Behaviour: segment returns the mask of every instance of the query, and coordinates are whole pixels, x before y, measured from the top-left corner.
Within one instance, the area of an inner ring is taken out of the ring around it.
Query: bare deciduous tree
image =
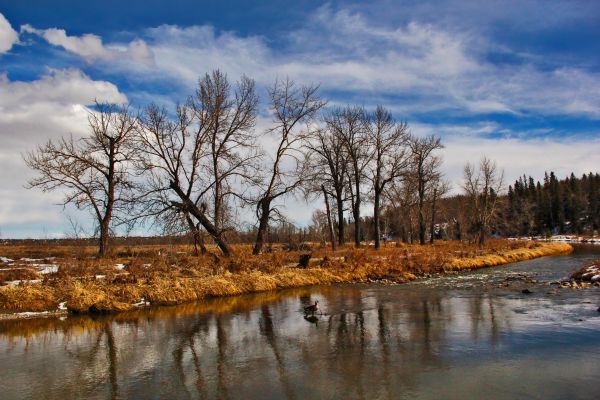
[[[348,177],[347,183],[348,191],[350,198],[353,217],[355,225],[354,236],[355,247],[360,247],[361,236],[360,225],[360,209],[362,201],[362,185],[364,181],[364,172],[371,159],[371,153],[368,144],[367,130],[366,128],[367,116],[363,107],[354,106],[354,107],[349,106],[345,108],[333,110],[325,119],[326,124],[333,134],[339,137],[348,158],[348,167],[346,173]]]
[[[97,223],[99,232],[99,255],[104,257],[109,249],[109,238],[111,229],[116,223],[124,223],[127,219],[123,211],[129,207],[133,185],[130,172],[130,163],[134,157],[134,147],[130,145],[136,129],[136,118],[127,107],[96,103],[96,110],[89,113],[88,120],[90,135],[80,139],[62,138],[56,142],[50,141],[24,156],[26,164],[38,173],[37,177],[29,181],[28,188],[38,187],[45,191],[50,191],[62,188],[67,190],[63,204],[73,204],[80,209],[91,209]]]
[[[441,198],[449,191],[450,187],[449,183],[444,180],[440,176],[438,179],[432,182],[432,187],[430,195],[431,210],[430,221],[430,236],[429,243],[432,244],[434,243],[435,235],[435,230],[436,220],[438,212],[438,200]]]
[[[315,85],[296,87],[293,81],[287,79],[283,81],[277,81],[269,90],[270,107],[273,115],[274,125],[268,133],[277,136],[277,148],[269,167],[270,171],[265,180],[260,186],[260,193],[257,200],[258,229],[253,254],[258,254],[262,251],[272,213],[277,213],[277,209],[273,206],[273,202],[280,197],[291,193],[298,189],[306,177],[308,164],[302,151],[303,145],[308,138],[307,128],[302,129],[301,125],[310,121],[318,110],[326,104],[317,95],[318,87]]]
[[[369,116],[369,122],[367,126],[368,143],[372,148],[372,163],[369,169],[369,176],[373,186],[374,206],[373,217],[375,236],[375,248],[379,250],[381,238],[380,225],[381,201],[386,185],[406,174],[406,170],[409,164],[409,159],[407,155],[407,144],[409,137],[408,126],[405,122],[397,123],[393,120],[392,114],[382,106],[378,106],[374,113]]]
[[[345,208],[348,173],[349,166],[348,159],[343,140],[337,131],[326,125],[324,129],[317,129],[308,145],[308,150],[312,152],[311,164],[312,168],[311,175],[311,190],[317,194],[320,189],[334,198],[337,215],[337,240],[339,245],[345,244],[345,225],[344,214]]]
[[[503,171],[499,170],[495,162],[484,156],[477,167],[471,164],[467,164],[464,169],[464,182],[463,186],[472,211],[473,225],[477,232],[479,246],[483,247],[485,242],[485,238],[491,222],[496,215],[498,200],[498,196],[504,185],[504,175]]]
[[[201,160],[204,154],[204,149],[207,144],[207,139],[203,131],[197,128],[193,130],[190,110],[180,105],[177,109],[177,121],[170,121],[165,110],[152,105],[147,107],[141,119],[141,128],[137,137],[141,155],[138,166],[146,176],[144,192],[139,198],[143,208],[138,216],[159,218],[175,213],[172,218],[190,216],[200,223],[227,257],[232,253],[230,246],[223,239],[221,233],[213,224],[206,214],[206,209],[202,205],[203,197],[209,189],[201,173]]]
[[[210,75],[206,74],[201,81],[194,97],[190,98],[190,105],[199,127],[203,131],[200,135],[207,138],[207,161],[204,166],[211,178],[211,185],[213,224],[218,231],[223,229],[227,218],[225,210],[228,198],[241,196],[240,192],[232,189],[232,180],[236,179],[241,186],[256,175],[254,167],[257,156],[255,150],[253,129],[255,125],[258,99],[255,93],[255,85],[253,80],[243,76],[233,94],[226,75],[216,69]]]
[[[329,235],[331,243],[332,249],[334,252],[337,249],[334,231],[331,216],[329,201],[328,196],[329,198],[329,195],[327,191],[324,186],[325,185],[321,185],[322,192],[323,192],[326,210],[327,223],[328,227]]]
[[[426,137],[418,137],[414,136],[409,140],[409,144],[411,151],[411,174],[416,184],[418,200],[418,213],[419,241],[422,246],[426,243],[425,204],[428,193],[433,189],[431,183],[435,182],[439,179],[440,175],[441,158],[433,154],[437,150],[443,148],[440,138],[431,135]]]
[[[179,213],[200,247],[204,249],[200,225],[210,236],[226,257],[232,252],[223,235],[227,228],[225,208],[229,197],[244,198],[242,191],[233,190],[232,180],[244,183],[254,178],[251,172],[256,156],[252,132],[255,122],[258,102],[253,81],[243,76],[233,91],[226,76],[217,70],[201,79],[195,97],[191,98],[186,106],[177,106],[175,121],[171,121],[166,111],[155,106],[148,107],[143,115],[138,142],[142,156],[138,164],[147,177],[145,193],[142,198],[144,205],[142,216],[156,216],[173,211]],[[212,210],[207,204],[207,197],[211,200]]]

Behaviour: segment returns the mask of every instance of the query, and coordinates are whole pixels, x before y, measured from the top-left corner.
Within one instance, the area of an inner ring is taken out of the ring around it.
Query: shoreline
[[[570,244],[551,242],[524,242],[515,247],[486,249],[473,256],[473,251],[454,251],[457,255],[432,248],[411,246],[387,249],[378,253],[368,249],[346,251],[344,256],[324,252],[321,257],[312,257],[306,268],[286,264],[269,271],[255,259],[253,266],[237,271],[232,267],[232,263],[241,263],[245,259],[232,260],[225,271],[206,276],[192,271],[183,270],[176,272],[154,271],[150,274],[146,271],[114,274],[102,280],[91,277],[76,278],[68,276],[35,284],[0,287],[0,321],[12,319],[65,316],[67,312],[72,314],[109,313],[143,309],[148,307],[176,305],[216,298],[310,286],[343,283],[376,283],[399,284],[434,274],[442,274],[491,267],[547,256],[567,254],[574,250]],[[265,256],[260,259],[264,263],[275,262]]]

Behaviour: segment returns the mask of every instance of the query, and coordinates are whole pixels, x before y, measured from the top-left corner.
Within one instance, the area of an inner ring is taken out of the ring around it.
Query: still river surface
[[[204,303],[152,309],[101,317],[80,316],[0,322],[0,399],[106,399],[113,398],[162,399],[213,398],[234,399],[598,399],[600,395],[600,288],[558,289],[548,283],[567,276],[586,262],[600,258],[600,247],[579,247],[572,255],[546,258],[395,286],[369,285],[346,285],[309,288],[213,300]],[[303,307],[317,299],[324,313],[313,318],[304,318]],[[520,293],[526,287],[534,293],[530,295]]]

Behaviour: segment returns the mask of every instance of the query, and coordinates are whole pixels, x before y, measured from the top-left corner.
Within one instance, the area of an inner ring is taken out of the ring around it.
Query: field
[[[95,257],[95,247],[80,243],[59,244],[46,242],[7,243],[0,246],[0,312],[5,314],[25,312],[68,312],[77,313],[126,311],[151,305],[173,305],[210,298],[306,286],[350,282],[378,282],[386,284],[395,284],[434,274],[499,265],[543,256],[571,252],[572,246],[562,243],[543,243],[527,241],[490,240],[483,249],[468,243],[452,241],[423,246],[392,243],[379,250],[368,247],[357,249],[350,246],[343,247],[334,252],[327,248],[309,244],[294,248],[276,244],[270,252],[256,256],[251,255],[251,246],[235,245],[235,255],[229,258],[219,257],[216,248],[209,248],[210,254],[194,256],[190,246],[155,244],[117,245],[110,257],[99,259]]]

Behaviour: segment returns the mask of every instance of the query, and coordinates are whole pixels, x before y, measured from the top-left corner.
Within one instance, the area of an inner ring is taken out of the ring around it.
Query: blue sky
[[[87,107],[94,98],[142,107],[151,101],[170,106],[190,95],[199,76],[218,67],[234,79],[245,73],[256,80],[260,94],[277,77],[289,77],[301,83],[320,82],[322,95],[333,105],[355,103],[371,107],[381,103],[392,110],[396,118],[406,120],[416,134],[440,134],[446,146],[444,153],[446,177],[458,187],[464,162],[477,160],[484,154],[499,161],[509,182],[525,172],[541,179],[544,170],[555,170],[559,176],[598,170],[600,159],[600,3],[595,1],[441,1],[435,2],[378,0],[369,2],[335,1],[215,1],[205,2],[183,1],[0,1],[0,138],[4,144],[0,152],[0,232],[3,237],[54,236],[67,230],[64,213],[75,212],[52,205],[60,201],[60,193],[43,194],[25,190],[23,185],[30,176],[19,155],[41,142],[68,134],[84,134]],[[301,224],[308,222],[313,208],[300,202],[289,217]]]

